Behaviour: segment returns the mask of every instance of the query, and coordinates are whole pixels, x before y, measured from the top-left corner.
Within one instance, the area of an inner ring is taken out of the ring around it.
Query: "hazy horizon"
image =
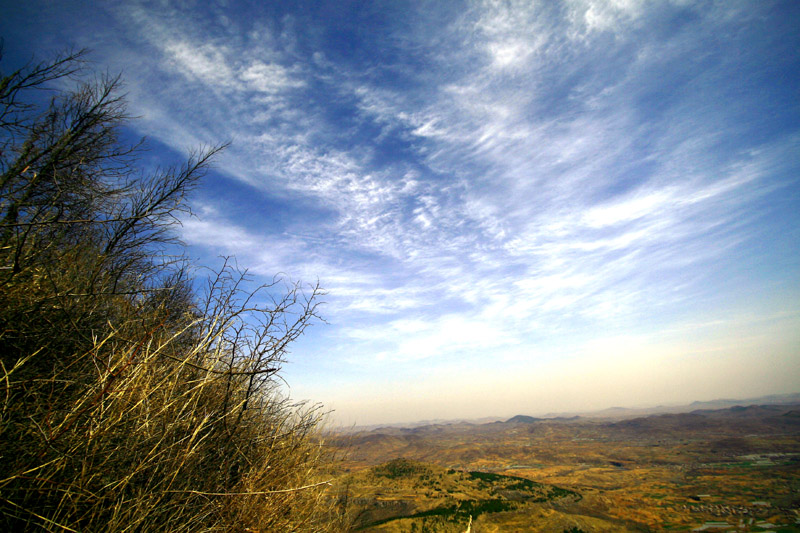
[[[293,346],[283,373],[286,395],[334,409],[336,424],[353,425],[575,411],[800,392],[800,48],[800,3],[789,1],[746,2],[598,0],[547,2],[186,2],[2,1],[3,70],[7,72],[70,46],[91,49],[89,69],[122,74],[133,120],[124,135],[149,137],[145,168],[175,164],[197,147],[232,141],[190,200],[195,216],[183,219],[179,232],[193,258],[213,268],[230,254],[262,284],[279,274],[326,288],[324,318]]]
[[[578,416],[590,419],[594,417],[626,418],[655,415],[665,413],[689,412],[696,409],[725,409],[729,407],[706,407],[701,404],[730,402],[731,406],[738,405],[744,406],[755,405],[779,405],[796,403],[794,397],[800,396],[800,392],[779,394],[745,398],[717,398],[706,400],[694,400],[686,402],[653,403],[633,405],[609,405],[583,410],[555,411],[540,411],[506,410],[505,414],[499,414],[479,417],[427,418],[389,422],[376,422],[365,424],[341,424],[333,420],[327,420],[326,427],[335,431],[342,430],[365,428],[378,428],[382,426],[393,427],[415,427],[430,424],[463,422],[468,423],[484,423],[494,421],[504,421],[519,415],[545,419]],[[770,399],[770,402],[761,402],[765,399]],[[607,414],[612,411],[619,412]]]

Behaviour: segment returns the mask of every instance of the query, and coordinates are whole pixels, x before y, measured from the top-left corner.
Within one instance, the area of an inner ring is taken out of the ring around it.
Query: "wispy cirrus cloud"
[[[630,341],[655,353],[683,353],[687,348],[659,332],[746,315],[752,293],[786,311],[781,295],[796,279],[798,230],[790,230],[799,166],[794,36],[780,12],[791,8],[687,1],[577,0],[538,3],[471,1],[462,9],[446,3],[351,7],[326,1],[307,11],[288,5],[158,5],[147,2],[111,2],[103,11],[116,23],[91,35],[110,64],[125,64],[133,113],[142,117],[136,127],[173,150],[233,141],[200,193],[196,218],[184,220],[183,237],[198,254],[233,254],[259,277],[278,272],[322,282],[329,290],[330,337],[341,344],[332,357],[350,372],[367,363],[393,372],[421,363],[452,369],[458,360],[474,366],[489,352],[504,362],[547,361],[556,354],[586,362]]]

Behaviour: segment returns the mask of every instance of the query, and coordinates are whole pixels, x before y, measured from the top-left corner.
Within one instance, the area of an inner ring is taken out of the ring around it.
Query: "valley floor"
[[[360,434],[334,437],[332,443],[348,452],[337,489],[341,504],[347,506],[356,530],[391,532],[463,532],[470,526],[470,533],[546,531],[564,532],[627,531],[800,531],[800,419],[796,406],[760,406],[680,415],[660,415],[624,421],[572,420],[538,420],[522,423],[463,424],[437,425],[411,429],[386,428]]]

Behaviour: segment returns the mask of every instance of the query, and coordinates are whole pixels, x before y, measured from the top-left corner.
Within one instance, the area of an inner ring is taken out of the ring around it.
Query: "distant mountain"
[[[720,399],[708,401],[696,401],[691,403],[688,407],[692,410],[704,409],[715,410],[738,406],[759,405],[772,405],[795,404],[800,404],[800,393],[795,393],[791,394],[770,395],[753,398],[743,399]]]
[[[528,435],[533,439],[560,438],[567,436],[572,440],[589,441],[617,440],[622,441],[648,440],[703,439],[713,445],[713,449],[735,455],[765,451],[747,437],[792,436],[800,435],[800,403],[792,404],[735,406],[716,410],[703,409],[690,413],[665,413],[620,419],[598,418],[539,418],[526,415],[517,415],[504,421],[481,424],[439,424],[410,428],[384,427],[357,433],[342,433],[330,435],[327,442],[348,451],[351,460],[365,464],[376,464],[388,457],[404,457],[450,465],[466,464],[484,457],[485,451],[468,443],[480,441],[503,443]]]
[[[442,428],[446,426],[450,429],[472,425],[515,423],[531,423],[544,421],[553,422],[573,422],[583,418],[622,420],[661,414],[695,413],[703,415],[707,411],[715,411],[743,406],[788,405],[800,405],[800,393],[772,395],[746,399],[719,399],[708,401],[696,401],[689,404],[669,405],[661,405],[650,407],[613,407],[601,410],[582,412],[552,412],[535,417],[524,415],[517,415],[503,422],[501,417],[485,417],[473,419],[443,419],[425,420],[409,423],[379,424],[336,428],[336,433],[356,433],[379,430],[388,434],[414,428],[425,428],[420,431],[429,431],[433,428]],[[749,415],[743,414],[745,418]]]
[[[748,406],[736,405],[728,408],[720,409],[707,409],[695,410],[690,413],[712,417],[721,418],[760,418],[776,416],[781,416],[787,413],[787,408],[795,407],[795,404],[780,404],[776,405],[746,405]]]
[[[735,432],[741,434],[752,434],[782,432],[796,432],[800,426],[800,420],[795,415],[798,405],[788,404],[780,405],[764,405],[734,406],[729,408],[697,410],[690,413],[678,413],[660,414],[628,419],[606,424],[607,428],[637,434],[656,434],[717,431],[722,432]]]
[[[613,407],[592,412],[578,413],[585,417],[600,418],[625,419],[659,414],[678,413],[702,413],[702,411],[716,411],[729,408],[758,405],[785,405],[800,404],[800,393],[772,395],[746,399],[719,399],[708,401],[695,401],[689,404],[675,405],[662,405],[651,407],[628,408],[624,407]]]
[[[648,433],[658,431],[680,431],[706,429],[710,428],[710,420],[705,416],[698,414],[691,414],[682,413],[678,414],[665,414],[629,419],[609,424],[608,427],[620,430],[624,430]]]
[[[517,415],[504,422],[507,423],[517,424],[519,423],[526,424],[538,422],[544,419],[523,415]]]

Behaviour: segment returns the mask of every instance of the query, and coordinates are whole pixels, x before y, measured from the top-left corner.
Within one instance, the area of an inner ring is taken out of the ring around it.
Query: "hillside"
[[[329,442],[349,452],[344,468],[350,472],[342,479],[349,498],[349,512],[364,531],[465,531],[469,514],[473,515],[472,532],[493,531],[642,531],[685,530],[725,523],[741,532],[767,530],[759,524],[781,525],[779,531],[800,531],[800,524],[794,523],[800,515],[800,421],[797,404],[740,406],[678,414],[663,414],[612,421],[580,418],[571,420],[537,419],[521,416],[506,421],[472,425],[458,424],[375,430],[355,435],[334,435]],[[530,492],[514,493],[507,485],[523,482]],[[492,500],[497,507],[483,511],[481,505]],[[542,495],[565,495],[540,501]]]
[[[589,531],[627,531],[624,525],[597,518],[568,512],[563,509],[583,499],[579,493],[555,486],[538,483],[522,477],[484,472],[455,470],[404,459],[397,459],[347,476],[340,480],[340,502],[349,501],[353,507],[354,530],[369,532],[430,531],[462,533],[471,522],[473,531],[498,529],[502,531],[514,530],[514,524],[540,522],[544,531],[565,530],[571,528],[585,529]]]
[[[176,231],[180,220],[192,212],[187,200],[223,146],[209,147],[172,166],[159,167],[143,153],[144,142],[125,143],[132,136],[120,77],[89,71],[86,53],[77,51],[21,66],[0,65],[0,399],[0,531],[341,531],[335,516],[319,503],[328,483],[318,475],[329,464],[316,436],[320,416],[311,409],[301,410],[275,395],[288,347],[315,319],[321,289],[276,278],[260,287],[229,258],[210,270],[191,263]]]

